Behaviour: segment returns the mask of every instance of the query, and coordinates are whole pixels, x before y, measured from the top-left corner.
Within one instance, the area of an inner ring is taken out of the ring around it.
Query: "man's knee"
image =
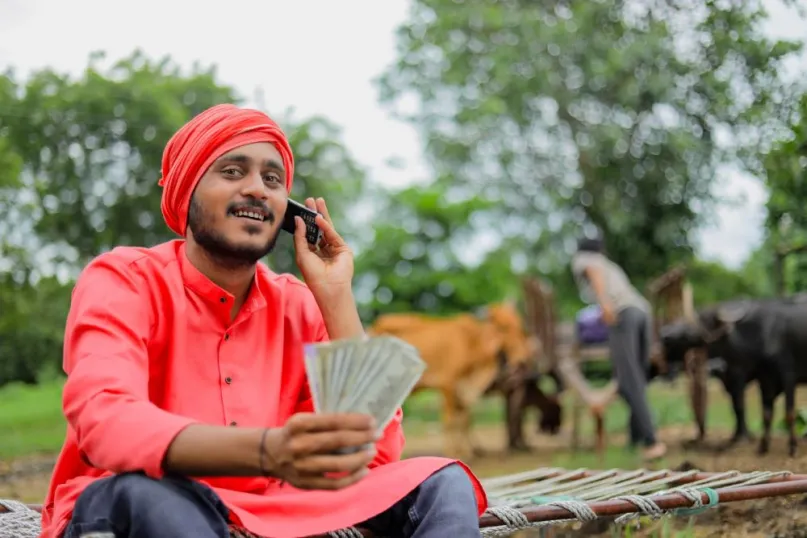
[[[198,536],[209,536],[212,530],[215,536],[227,535],[226,509],[216,495],[204,486],[185,479],[164,478],[159,480],[151,478],[139,473],[126,473],[98,480],[89,485],[79,497],[73,512],[73,520],[77,525],[94,524],[105,521],[118,529],[136,527],[144,531],[158,527],[173,532],[196,529]],[[192,534],[174,534],[180,537]]]
[[[176,495],[165,481],[156,480],[139,473],[125,473],[97,480],[88,486],[81,495],[76,505],[77,509],[84,505],[97,505],[101,503],[110,505],[118,509],[125,507],[136,511],[148,510],[151,505],[160,505]]]
[[[421,486],[421,492],[438,499],[443,493],[450,497],[458,499],[471,499],[470,509],[476,511],[475,493],[472,481],[464,469],[456,463],[452,463],[431,475]],[[442,497],[443,500],[448,497]]]

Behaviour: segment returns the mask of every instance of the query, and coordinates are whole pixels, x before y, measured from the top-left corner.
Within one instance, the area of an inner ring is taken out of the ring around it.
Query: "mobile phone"
[[[295,216],[301,216],[306,227],[306,238],[309,244],[316,245],[320,242],[322,232],[316,224],[315,219],[318,214],[317,212],[308,208],[305,205],[288,198],[287,207],[282,225],[282,229],[293,235],[295,230]]]

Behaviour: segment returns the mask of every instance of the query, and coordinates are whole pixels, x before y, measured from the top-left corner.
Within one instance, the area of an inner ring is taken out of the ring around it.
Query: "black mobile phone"
[[[287,207],[282,225],[282,229],[293,235],[295,228],[295,223],[294,216],[300,216],[303,220],[306,227],[306,238],[308,242],[313,245],[317,245],[320,241],[322,233],[316,224],[315,219],[318,213],[308,208],[304,205],[291,199],[288,199]]]

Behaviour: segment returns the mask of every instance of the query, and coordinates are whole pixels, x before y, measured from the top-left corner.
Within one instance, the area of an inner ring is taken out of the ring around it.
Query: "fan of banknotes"
[[[355,412],[368,414],[374,417],[380,430],[386,427],[422,375],[426,367],[416,348],[400,339],[390,336],[376,336],[360,339],[339,340],[325,343],[310,344],[305,347],[305,365],[314,404],[315,412]]]

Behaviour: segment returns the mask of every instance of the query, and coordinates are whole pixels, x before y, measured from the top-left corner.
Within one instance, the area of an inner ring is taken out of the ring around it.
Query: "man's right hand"
[[[300,413],[291,417],[284,426],[267,432],[263,455],[267,473],[281,479],[300,489],[337,490],[356,483],[368,474],[368,466],[375,456],[375,442],[378,438],[373,418],[365,414],[346,413],[322,414]],[[336,451],[356,449],[366,445],[370,446],[351,453],[339,454]]]

